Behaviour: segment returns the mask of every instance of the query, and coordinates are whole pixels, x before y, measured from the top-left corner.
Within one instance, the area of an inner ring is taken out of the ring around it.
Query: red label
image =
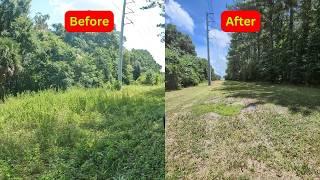
[[[243,10],[245,11],[239,10],[232,10],[230,11],[224,11],[221,16],[221,29],[226,32],[259,32],[261,27],[261,15],[258,11],[250,10]]]
[[[112,11],[69,11],[65,13],[65,28],[67,32],[110,32],[114,30],[114,15]]]

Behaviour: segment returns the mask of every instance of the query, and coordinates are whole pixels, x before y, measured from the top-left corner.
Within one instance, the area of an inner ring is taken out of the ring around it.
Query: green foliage
[[[15,20],[17,18],[21,16],[25,16],[28,15],[30,7],[31,0],[3,0],[1,1],[0,2],[0,34],[4,33],[5,32],[9,32],[10,27],[11,25]]]
[[[165,83],[165,73],[161,72],[156,74],[155,83],[156,85],[160,85]]]
[[[21,58],[19,45],[13,40],[9,38],[1,38],[0,36],[0,66],[5,68],[8,67],[14,68],[18,69],[18,68],[20,65]]]
[[[14,72],[10,78],[6,78],[4,84],[1,77],[0,97],[2,101],[5,90],[11,94],[5,104],[0,103],[0,179],[142,179],[164,179],[164,131],[163,127],[164,103],[164,89],[159,86],[148,87],[142,86],[126,86],[121,89],[120,82],[116,81],[119,57],[119,32],[107,33],[66,33],[62,24],[55,24],[52,31],[47,24],[48,15],[38,13],[34,18],[30,20],[30,0],[0,0],[0,71],[8,74]],[[161,68],[147,50],[125,50],[125,56],[123,64],[123,84],[129,84],[133,83],[144,75],[144,83],[152,85],[161,84],[162,79],[158,75]]]
[[[37,13],[35,17],[31,20],[29,16],[30,1],[11,0],[0,1],[0,35],[1,65],[4,66],[9,63],[17,69],[21,66],[22,71],[18,74],[7,80],[5,87],[9,93],[17,94],[26,91],[37,91],[52,88],[64,90],[71,86],[94,87],[98,87],[105,83],[112,82],[117,78],[117,74],[119,57],[119,32],[105,33],[66,33],[62,24],[54,24],[51,31],[47,23],[49,16],[45,14]],[[123,65],[123,84],[131,84],[135,81],[144,73],[148,70],[152,70],[156,74],[160,71],[161,67],[156,62],[148,51],[134,49],[130,51],[126,50]]]
[[[179,63],[178,59],[179,57],[178,53],[175,52],[175,51],[168,48],[166,48],[165,53],[166,62],[165,77],[165,81],[166,89],[179,89],[182,87],[181,83],[181,79],[179,71],[180,71],[179,66],[178,68]]]
[[[121,91],[114,91],[103,88],[91,89],[70,89],[65,92],[45,91],[38,93],[27,93],[14,97],[9,98],[6,104],[0,104],[0,179],[109,179],[121,177],[125,179],[164,179],[164,131],[162,118],[164,114],[164,88],[157,86],[150,87],[134,86],[127,86]]]
[[[117,90],[121,90],[121,83],[118,81],[114,81],[112,84],[113,89]]]
[[[42,76],[47,78],[47,84],[50,84],[51,88],[62,89],[64,90],[71,86],[73,82],[73,79],[74,75],[70,66],[66,63],[61,61],[62,62],[51,62],[46,65],[49,67],[46,67],[48,71],[45,72],[48,74],[42,74],[44,75]]]
[[[232,34],[232,39],[228,57],[228,66],[226,79],[248,81],[265,81],[282,83],[313,84],[320,84],[320,49],[319,38],[320,30],[319,25],[320,13],[320,2],[312,0],[277,1],[273,1],[255,3],[252,1],[239,1],[235,6],[239,9],[254,9],[259,10],[262,14],[262,28],[260,33],[236,33]]]
[[[33,27],[32,22],[28,17],[24,16],[21,16],[17,18],[12,23],[10,27],[10,36],[15,40],[20,43],[21,48],[22,50],[22,54],[24,54],[27,52],[31,52],[34,47],[35,49],[33,42],[34,34],[31,32]]]
[[[34,18],[35,26],[36,29],[41,30],[48,30],[48,27],[47,20],[49,20],[50,16],[48,14],[44,14],[44,15],[40,13],[37,13]]]
[[[83,86],[88,88],[93,87],[97,87],[102,85],[103,81],[102,82],[103,76],[102,72],[97,69],[97,68],[94,64],[91,58],[87,57],[81,57],[81,58],[73,62],[73,67],[75,75],[74,80],[80,84],[77,85]]]
[[[179,89],[183,87],[194,86],[198,85],[199,83],[208,79],[208,67],[206,59],[196,57],[195,47],[192,42],[191,38],[187,35],[185,35],[178,31],[174,25],[168,24],[166,27],[166,50],[165,54],[166,62],[166,79],[165,77],[166,85],[166,89],[169,90]],[[216,79],[213,68],[211,69],[212,75],[212,80]]]
[[[155,72],[159,72],[161,68],[161,66],[155,62],[151,54],[146,50],[132,49],[130,53],[130,63],[134,65],[139,64],[141,73],[145,72],[149,70],[151,70]]]
[[[140,84],[151,85],[159,85],[164,83],[164,79],[163,74],[159,73],[156,73],[150,70],[146,71],[148,72],[142,74],[137,80]]]
[[[94,59],[97,69],[101,71],[102,72],[104,77],[104,81],[108,82],[109,81],[113,81],[116,77],[117,75],[116,70],[117,65],[115,59],[119,59],[118,58],[117,52],[113,51],[109,51],[104,48],[98,48],[100,47],[96,48],[92,55],[93,60]]]
[[[165,26],[167,27],[166,28],[165,39],[166,47],[168,47],[177,51],[181,54],[190,54],[196,56],[195,46],[193,45],[191,37],[178,31],[177,30],[175,25],[169,24]]]
[[[146,84],[150,84],[151,85],[155,84],[155,80],[156,82],[154,74],[152,71],[147,71],[145,77],[146,75],[144,83]]]
[[[133,79],[136,80],[140,77],[141,73],[141,64],[138,62],[134,64],[133,71]]]
[[[185,55],[181,57],[180,56],[181,78],[181,83],[183,87],[194,86],[199,84],[200,80],[200,79],[197,66],[199,64],[195,64],[198,62],[195,62],[195,57],[191,55]]]

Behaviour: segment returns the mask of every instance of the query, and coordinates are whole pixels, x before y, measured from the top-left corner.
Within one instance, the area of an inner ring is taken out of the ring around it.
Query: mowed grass
[[[164,87],[132,86],[128,86],[120,91],[113,91],[102,88],[94,89],[72,89],[65,92],[45,91],[37,93],[27,93],[16,97],[12,97],[4,104],[0,104],[0,179],[164,179],[164,131],[162,118],[164,114]]]
[[[286,85],[274,85],[258,83],[251,83],[224,81],[217,81],[210,87],[204,85],[166,93],[166,109],[167,117],[166,140],[166,179],[315,179],[320,178],[320,89]]]
[[[192,113],[196,115],[202,115],[211,112],[217,113],[217,114],[225,116],[232,116],[238,114],[242,108],[242,106],[238,105],[228,105],[230,106],[223,104],[203,104],[195,106],[194,106],[192,110]]]

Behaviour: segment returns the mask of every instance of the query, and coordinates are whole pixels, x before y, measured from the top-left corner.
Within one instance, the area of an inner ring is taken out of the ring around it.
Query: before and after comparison
[[[0,0],[0,180],[157,180],[168,179],[213,180],[218,179],[243,180],[247,179],[278,180],[320,179],[320,1],[314,0],[89,0]]]

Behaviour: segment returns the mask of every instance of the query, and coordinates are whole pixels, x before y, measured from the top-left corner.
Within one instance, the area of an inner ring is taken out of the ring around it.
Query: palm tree
[[[4,103],[6,93],[5,92],[5,86],[8,79],[15,75],[18,71],[20,66],[20,58],[21,60],[19,45],[18,47],[17,43],[12,40],[8,38],[0,38],[0,98]]]

